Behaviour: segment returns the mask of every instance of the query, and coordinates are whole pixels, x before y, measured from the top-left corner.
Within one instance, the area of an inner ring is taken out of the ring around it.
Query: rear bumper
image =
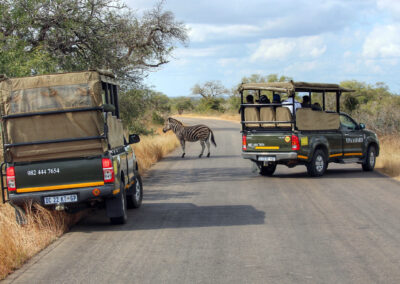
[[[299,157],[298,156],[297,152],[242,152],[242,157],[245,159],[249,159],[254,161],[258,161],[258,157],[261,156],[274,156],[276,159],[276,161],[291,160],[295,160]]]
[[[44,205],[44,197],[49,196],[56,196],[74,194],[78,194],[78,202],[72,203],[74,204],[81,203],[92,200],[97,199],[104,197],[109,197],[113,196],[113,191],[115,188],[114,184],[108,184],[103,186],[79,188],[60,190],[45,191],[26,193],[9,193],[9,198],[12,203],[17,204],[22,204],[26,202],[34,202],[39,204]],[[100,194],[96,196],[92,193],[94,189],[100,189]]]

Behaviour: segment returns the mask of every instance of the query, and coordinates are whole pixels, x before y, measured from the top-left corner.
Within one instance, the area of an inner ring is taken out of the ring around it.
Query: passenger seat
[[[276,110],[276,121],[292,121],[292,116],[290,111],[289,108],[285,107],[277,107]],[[277,123],[277,127],[291,127],[291,123]]]
[[[265,106],[260,108],[260,121],[276,121],[276,114],[274,108],[269,106]],[[274,127],[277,125],[274,123],[262,123],[261,126],[264,127]]]
[[[260,119],[260,115],[258,110],[257,107],[254,107],[250,106],[248,107],[244,107],[244,113],[245,121],[259,121]],[[258,127],[261,125],[254,123],[246,123],[245,126],[248,127]]]

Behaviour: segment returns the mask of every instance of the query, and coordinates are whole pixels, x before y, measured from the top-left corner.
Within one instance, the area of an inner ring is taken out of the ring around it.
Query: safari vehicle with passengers
[[[136,158],[130,144],[139,142],[140,138],[136,134],[129,135],[129,141],[125,140],[118,104],[118,85],[112,73],[104,71],[85,71],[81,72],[35,76],[22,78],[3,78],[0,83],[3,146],[4,162],[1,166],[3,201],[19,206],[27,202],[35,202],[49,208],[73,212],[89,206],[104,205],[111,223],[121,224],[127,221],[127,208],[137,208],[141,205],[143,191]]]
[[[241,84],[239,91],[241,95],[242,152],[242,157],[251,160],[257,165],[260,175],[272,176],[278,164],[283,164],[290,168],[299,165],[305,165],[310,176],[323,176],[330,162],[339,163],[360,163],[364,171],[373,171],[376,159],[379,154],[379,142],[376,134],[366,129],[364,124],[359,124],[347,114],[340,111],[340,100],[342,93],[353,91],[334,84],[295,82],[289,82],[261,83],[251,83]],[[301,96],[303,97],[303,104],[295,100]],[[283,96],[287,99],[282,101]]]

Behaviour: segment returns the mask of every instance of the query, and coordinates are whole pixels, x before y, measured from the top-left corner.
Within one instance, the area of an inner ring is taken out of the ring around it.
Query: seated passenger
[[[275,103],[280,104],[281,102],[281,98],[279,94],[273,94],[273,102],[271,103]]]
[[[246,98],[246,103],[249,104],[254,104],[254,97],[251,95],[247,95]],[[242,107],[241,105],[238,112],[241,113],[242,109]]]
[[[271,106],[260,106],[260,121],[270,121],[267,123],[262,123],[261,126],[264,127],[275,127],[275,123],[271,122],[274,121],[275,121],[275,111],[273,107]],[[258,102],[261,104],[268,104],[271,102],[270,101],[266,95],[262,95],[259,100]]]
[[[270,102],[270,101],[266,95],[262,95],[258,101],[258,103],[263,104],[269,104]]]
[[[289,98],[282,102],[282,106],[288,108],[289,108],[289,109],[292,115],[293,113],[293,97],[289,97]],[[298,101],[294,100],[294,106],[296,110],[297,110],[297,109],[302,107],[300,103]]]
[[[322,111],[322,109],[319,103],[317,102],[315,103],[311,106],[312,110],[318,111]]]
[[[304,95],[306,96],[303,96],[303,102],[301,104],[302,108],[309,108],[311,107],[310,98],[308,95]]]

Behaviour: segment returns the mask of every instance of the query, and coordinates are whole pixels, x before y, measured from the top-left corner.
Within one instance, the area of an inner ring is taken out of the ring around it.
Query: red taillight
[[[292,150],[300,150],[300,145],[298,136],[294,135],[293,134],[291,138],[292,144]]]
[[[107,158],[103,158],[102,161],[103,174],[104,182],[107,183],[114,182],[115,179],[114,172],[111,159]]]
[[[242,150],[247,150],[247,136],[244,134],[243,133],[242,140]]]
[[[7,183],[8,191],[16,191],[16,185],[15,172],[15,168],[13,167],[8,167],[6,171]]]

